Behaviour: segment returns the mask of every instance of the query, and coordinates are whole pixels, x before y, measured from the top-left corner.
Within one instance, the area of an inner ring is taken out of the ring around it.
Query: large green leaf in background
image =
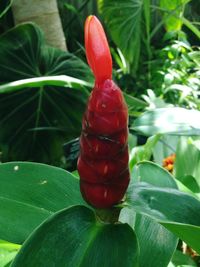
[[[139,61],[140,54],[141,40],[141,36],[142,28],[141,30],[142,23],[143,1],[139,0],[99,0],[99,8],[107,27],[111,34],[113,40],[116,44],[121,50],[125,57],[128,62],[133,63],[134,67],[133,66],[134,71],[137,69]]]
[[[186,186],[195,193],[200,193],[200,164],[199,166],[200,158],[200,138],[197,138],[197,140],[192,140],[192,138],[185,137],[181,137],[178,144],[176,152],[175,171],[175,175],[177,179],[178,179]]]
[[[153,157],[155,162],[161,165],[163,164],[163,159],[164,159],[169,156],[175,153],[176,151],[177,144],[180,138],[180,136],[170,135],[164,134],[166,135],[161,136],[160,140],[157,143],[154,147],[153,150]]]
[[[163,225],[179,237],[193,248],[198,252],[200,252],[200,201],[193,197],[187,194],[181,192],[175,189],[170,188],[166,188],[154,186],[146,183],[132,183],[129,188],[127,196],[127,202],[131,208],[135,211],[149,216],[155,220]],[[159,178],[162,179],[162,176]]]
[[[133,225],[134,222],[132,218],[136,212],[143,214],[163,225],[173,233],[183,240],[197,251],[200,252],[200,201],[193,197],[176,190],[177,187],[172,175],[158,165],[150,162],[143,162],[135,167],[131,184],[129,188],[127,201],[133,209],[132,211],[126,211],[129,217],[128,221]],[[147,236],[142,236],[143,241],[148,243]],[[139,181],[149,182],[147,183],[141,183],[135,184]],[[140,242],[140,239],[136,228],[135,230]],[[152,254],[155,248],[152,248]],[[145,228],[146,232],[148,236],[148,232]],[[137,227],[136,223],[134,227]],[[147,265],[151,263],[146,263]],[[149,231],[150,235],[151,231]]]
[[[175,189],[168,188],[164,188],[152,186],[146,183],[139,183],[137,184],[132,184],[129,189],[127,199],[127,203],[133,206],[136,211],[144,213],[152,217],[164,222],[172,222],[195,225],[196,226],[200,226],[200,201],[193,197],[189,195],[179,191]]]
[[[177,189],[177,186],[175,181],[173,177],[168,171],[156,164],[152,162],[148,161],[144,161],[139,163],[135,166],[135,167],[132,174],[133,180],[133,182],[140,182],[140,181],[148,183],[152,185],[161,187],[166,188],[172,188]]]
[[[68,206],[79,204],[85,204],[85,203],[81,196],[79,188],[79,183],[78,179],[68,172],[62,169],[42,164],[13,162],[13,163],[0,164],[0,238],[15,243],[22,243],[33,230],[36,227],[44,220],[55,212]]]
[[[11,5],[13,1],[11,0],[1,0],[0,7],[0,18],[6,13],[11,6]]]
[[[126,224],[107,224],[101,223],[90,209],[82,206],[76,206],[71,208],[58,212],[46,221],[27,239],[11,266],[14,267],[51,267],[55,266],[64,267],[87,267],[91,266],[100,267],[138,267],[138,247],[136,237],[130,226]]]
[[[167,267],[193,267],[193,266],[197,267],[197,265],[191,257],[191,256],[187,254],[183,254],[181,251],[177,250],[174,254],[170,265]]]
[[[56,164],[60,165],[63,156],[62,143],[80,135],[81,123],[82,114],[85,108],[85,104],[87,97],[84,86],[80,84],[80,90],[75,90],[72,88],[55,86],[55,81],[53,81],[51,86],[49,81],[47,81],[48,86],[44,86],[45,81],[35,83],[31,88],[29,83],[26,89],[23,82],[20,90],[15,91],[16,87],[12,91],[9,83],[9,93],[5,93],[5,85],[0,93],[0,150],[3,152],[2,157],[3,161],[20,160],[38,161]],[[3,84],[18,80],[45,76],[66,75],[74,77],[89,82],[91,81],[91,74],[88,66],[75,56],[71,54],[45,45],[43,36],[39,28],[32,24],[25,24],[16,27],[0,37],[0,83]],[[74,87],[72,82],[71,87]]]
[[[190,110],[182,108],[177,107],[173,108],[161,108],[149,111],[146,112],[136,119],[131,127],[133,130],[138,131],[147,136],[157,134],[163,134],[186,135],[200,135],[200,119],[199,121],[200,113],[198,110]]]
[[[160,3],[160,7],[163,9],[164,13],[163,18],[165,26],[167,31],[180,31],[183,23],[182,22],[181,18],[183,14],[184,10],[184,5],[191,0],[172,0],[174,1],[168,0],[161,0]]]
[[[152,156],[153,150],[155,146],[159,140],[161,136],[160,135],[156,135],[148,138],[145,144],[140,146],[135,146],[130,150],[129,159],[129,165],[131,172],[132,170],[132,168],[139,162],[145,160],[150,160],[151,156]]]
[[[2,240],[0,240],[0,267],[8,267],[20,248],[20,245],[13,244]]]
[[[177,245],[177,238],[170,232],[164,227],[157,222],[151,218],[143,214],[136,213],[129,209],[130,208],[125,208],[121,213],[121,218],[123,222],[128,222],[135,230],[138,240],[140,248],[140,267],[163,267],[167,266],[172,256]],[[134,182],[143,181],[156,186],[172,188],[177,188],[176,184],[171,175],[166,171],[162,168],[157,165],[150,162],[142,162],[135,166],[133,171],[132,178]]]

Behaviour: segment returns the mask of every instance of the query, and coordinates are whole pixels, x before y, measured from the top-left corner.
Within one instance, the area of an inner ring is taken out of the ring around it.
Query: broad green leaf
[[[133,176],[133,181],[139,182],[139,181],[148,183],[152,185],[161,187],[166,188],[172,188],[177,189],[177,186],[173,176],[166,170],[158,165],[152,162],[145,161],[137,164],[134,169],[132,176]]]
[[[121,212],[120,217],[120,221],[127,223],[133,228],[137,236],[138,241],[140,249],[139,266],[142,267],[161,267],[159,266],[165,267],[167,266],[176,248],[177,244],[177,238],[169,231],[163,226],[151,218],[142,214],[136,213],[129,208],[124,208]]]
[[[138,240],[140,248],[140,267],[166,267],[169,262],[176,248],[177,244],[177,238],[173,234],[160,224],[145,215],[138,214],[135,223],[135,230]]]
[[[168,0],[161,0],[160,2],[160,6],[164,11],[163,19],[167,31],[180,31],[182,26],[182,22],[181,18],[183,14],[184,9],[184,5],[189,1],[187,0],[172,0],[174,1]]]
[[[4,34],[0,38],[0,92],[0,149],[2,152],[2,160],[6,161],[25,160],[49,163],[56,165],[61,165],[63,155],[62,144],[67,141],[79,136],[81,128],[81,121],[88,95],[86,87],[87,85],[91,86],[91,73],[87,65],[75,56],[71,54],[45,45],[43,35],[38,27],[29,23],[20,25]]]
[[[53,86],[60,86],[72,88],[77,89],[83,89],[85,85],[86,86],[88,87],[92,87],[92,84],[86,82],[82,80],[74,78],[69,76],[63,75],[60,75],[56,76],[50,76],[44,77],[32,78],[21,80],[16,81],[4,84],[5,85],[0,85],[0,94],[9,93],[9,92],[13,92],[24,89],[25,88],[36,88],[46,86],[48,85]]]
[[[140,248],[140,267],[161,267],[167,266],[177,245],[177,238],[170,232],[167,229],[151,218],[142,214],[135,214],[132,209],[126,208],[122,211],[121,218],[123,222],[128,222],[135,230],[138,240]],[[133,181],[141,181],[150,183],[157,186],[164,187],[177,188],[176,184],[173,178],[169,173],[159,166],[151,162],[141,162],[135,166],[133,173]],[[127,219],[126,216],[130,216]]]
[[[178,236],[178,237],[184,241],[198,253],[200,253],[200,226],[196,226],[189,224],[181,224],[170,222],[162,222],[161,224],[163,225],[169,230]]]
[[[66,163],[67,170],[74,171],[76,171],[76,175],[78,174],[77,167],[77,163],[78,157],[80,153],[80,149],[79,138],[78,138],[71,140],[71,141],[64,144],[63,147]]]
[[[0,5],[0,19],[5,13],[6,15],[6,13],[9,9],[10,8],[13,1],[11,0],[1,0]]]
[[[30,78],[40,77],[44,76],[67,75],[75,78],[82,79],[84,78],[87,82],[91,82],[91,73],[89,69],[86,64],[72,54],[50,47],[45,44],[44,36],[39,27],[32,23],[27,23],[25,24],[19,25],[3,34],[0,38],[1,56],[0,68],[1,76],[1,83],[3,83]]]
[[[194,193],[200,193],[200,187],[198,183],[195,178],[191,175],[187,175],[182,177],[181,176],[181,180],[180,178],[182,184],[186,186],[188,189]]]
[[[38,225],[55,212],[66,207],[77,204],[85,204],[81,196],[79,188],[79,180],[65,170],[42,164],[30,163],[14,162],[12,163],[0,164],[0,239],[2,239],[19,244],[23,242],[27,237]]]
[[[172,188],[166,188],[158,187],[145,183],[132,183],[128,191],[127,198],[127,203],[132,206],[139,212],[143,210],[146,214],[151,216],[161,221],[173,222],[193,225],[200,226],[200,201],[193,197],[189,195]]]
[[[123,93],[124,97],[129,108],[129,110],[133,109],[135,110],[140,108],[144,108],[147,107],[146,101],[145,103],[144,101],[132,96],[129,94]]]
[[[129,63],[133,64],[133,70],[136,71],[138,67],[140,54],[141,44],[142,23],[143,1],[137,0],[117,0],[119,1],[111,0],[99,0],[99,9],[102,16],[111,35],[113,40],[120,49]]]
[[[158,187],[145,183],[132,183],[129,187],[127,195],[127,204],[137,212],[144,214],[151,217],[171,231],[187,243],[198,252],[200,252],[200,201],[193,197],[187,194],[181,192],[175,189],[169,188]]]
[[[192,267],[193,266],[197,267],[196,263],[193,260],[189,255],[185,254],[184,255],[181,251],[177,250],[176,251],[173,256],[172,260],[172,264],[173,262],[174,266],[178,267],[179,266],[188,266]]]
[[[131,171],[135,164],[137,163],[144,160],[150,160],[151,157],[153,152],[153,149],[159,140],[160,139],[160,135],[154,135],[156,136],[149,137],[147,141],[144,145],[140,146],[136,146],[131,149],[129,157],[129,164]]]
[[[200,135],[200,122],[199,120],[200,112],[196,110],[189,110],[182,108],[176,107],[174,108],[163,108],[157,109],[150,111],[145,112],[142,116],[136,119],[131,127],[133,129],[145,135],[163,134],[184,135]]]
[[[187,193],[200,200],[200,194],[195,193],[189,189],[188,184],[187,186],[185,185],[177,179],[176,178],[176,182],[179,190],[183,192]]]
[[[0,240],[0,249],[3,249],[8,251],[12,251],[16,250],[16,251],[20,249],[21,245],[15,244],[16,243],[11,243],[7,241],[3,240]]]
[[[198,144],[197,141],[193,141],[191,138],[181,137],[178,144],[176,152],[175,171],[175,175],[177,179],[178,179],[186,186],[195,193],[199,193],[200,191],[200,164],[199,166],[200,158],[200,151],[196,145]]]
[[[15,244],[7,242],[7,241],[0,240],[0,267],[8,267],[20,248],[20,245]]]
[[[76,206],[63,210],[57,213],[47,220],[38,228],[33,233],[26,241],[11,266],[14,267],[38,267],[55,266],[86,267],[90,266],[101,267],[109,267],[113,266],[118,267],[138,267],[138,247],[136,237],[131,227],[126,224],[110,224],[100,222],[91,210],[82,206]]]
[[[180,138],[180,136],[168,135],[163,135],[159,140],[153,149],[153,158],[155,162],[161,165],[163,164],[163,159],[164,159],[169,156],[175,153],[176,151],[177,144]]]
[[[9,267],[12,260],[13,260],[17,253],[17,251],[9,251],[5,249],[1,249],[0,247],[0,267]]]

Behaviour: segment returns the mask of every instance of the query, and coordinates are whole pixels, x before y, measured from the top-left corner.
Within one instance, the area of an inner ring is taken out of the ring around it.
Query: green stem
[[[96,209],[96,215],[99,220],[105,223],[114,223],[118,222],[120,212],[122,207],[113,207],[109,209]]]
[[[146,40],[145,42],[147,51],[148,61],[148,87],[150,86],[151,74],[151,58],[152,56],[150,42],[151,44],[150,31],[151,22],[150,19],[151,19],[150,12],[150,2],[151,1],[147,0],[144,3],[144,15],[145,19],[146,35]]]
[[[38,105],[36,113],[36,118],[35,127],[33,128],[38,128],[40,119],[41,110],[42,106],[43,92],[44,88],[42,87],[40,88],[38,94],[39,92]],[[37,132],[36,130],[33,135],[33,145],[34,143],[36,138]]]

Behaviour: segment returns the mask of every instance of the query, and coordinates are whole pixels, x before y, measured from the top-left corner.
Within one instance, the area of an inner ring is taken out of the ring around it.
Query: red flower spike
[[[97,208],[109,208],[121,201],[125,193],[128,186],[130,177],[128,167],[128,147],[127,143],[128,137],[128,110],[121,91],[119,87],[111,80],[112,72],[112,61],[106,37],[103,29],[97,18],[93,16],[89,16],[86,21],[85,26],[85,42],[87,59],[89,64],[92,69],[95,76],[95,86],[89,98],[87,108],[83,117],[82,128],[82,133],[80,139],[80,154],[77,167],[80,177],[80,187],[83,197],[88,203]]]
[[[90,16],[86,19],[85,26],[85,41],[86,55],[88,63],[90,66],[94,74],[96,81],[97,84],[99,84],[105,80],[107,79],[111,79],[112,75],[112,60],[109,48],[104,30],[101,24],[98,19],[94,16]]]

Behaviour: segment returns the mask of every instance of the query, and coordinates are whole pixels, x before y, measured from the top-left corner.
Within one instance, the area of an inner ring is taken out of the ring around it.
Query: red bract
[[[112,61],[109,48],[105,34],[102,26],[95,16],[89,16],[86,21],[85,26],[85,43],[87,60],[95,76],[95,85],[89,98],[87,108],[83,117],[82,128],[82,133],[80,139],[80,155],[78,161],[78,170],[80,177],[80,186],[83,197],[88,203],[97,208],[109,208],[121,201],[126,191],[129,181],[128,158],[128,147],[127,143],[128,135],[128,110],[121,91],[117,85],[112,80]]]
[[[86,21],[85,26],[85,42],[86,54],[88,63],[93,71],[97,83],[103,82],[107,79],[111,79],[112,75],[112,59],[111,57],[109,48],[105,34],[102,26],[98,19],[94,16],[89,16]]]

